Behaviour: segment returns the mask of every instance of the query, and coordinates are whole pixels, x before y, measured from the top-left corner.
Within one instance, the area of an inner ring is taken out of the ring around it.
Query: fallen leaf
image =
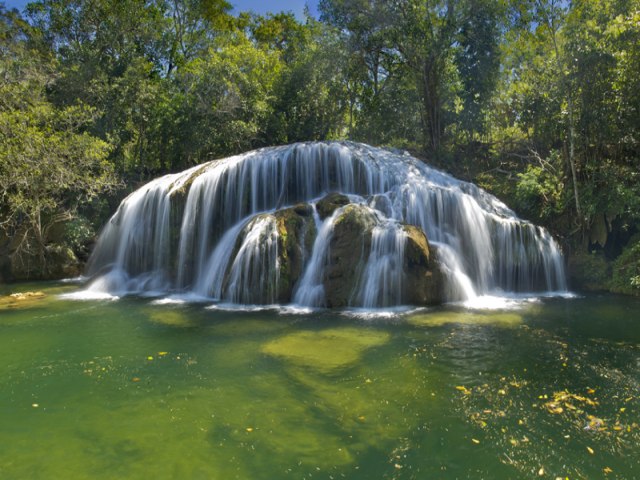
[[[545,472],[544,468],[542,467],[541,467],[538,472],[539,477],[540,476],[544,476]]]
[[[593,449],[590,447],[588,446],[586,447],[588,452],[592,455],[595,453]]]
[[[480,441],[476,439],[473,438],[471,439],[474,444],[480,444]]]

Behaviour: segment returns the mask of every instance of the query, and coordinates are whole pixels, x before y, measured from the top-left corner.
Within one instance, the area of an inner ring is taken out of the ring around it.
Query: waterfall
[[[566,291],[563,260],[557,244],[546,230],[519,219],[504,203],[471,183],[463,182],[430,167],[407,154],[350,142],[314,142],[267,148],[211,162],[152,181],[127,197],[103,230],[86,270],[92,291],[115,293],[135,292],[193,293],[220,301],[240,303],[277,303],[282,297],[302,306],[325,306],[326,268],[334,232],[344,206],[321,219],[315,206],[329,191],[345,194],[350,204],[360,205],[372,223],[367,231],[348,304],[369,308],[402,304],[407,265],[404,259],[407,237],[402,225],[414,225],[425,233],[445,278],[444,300],[462,300],[493,292]],[[288,225],[285,217],[295,206],[314,212],[309,218],[297,215]],[[314,234],[286,230],[312,221]]]

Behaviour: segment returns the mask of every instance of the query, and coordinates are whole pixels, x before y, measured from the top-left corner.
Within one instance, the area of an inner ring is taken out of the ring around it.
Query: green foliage
[[[611,267],[602,253],[594,252],[580,252],[572,255],[569,260],[569,266],[568,270],[570,283],[571,287],[581,290],[594,291],[605,291],[610,287],[611,273]]]
[[[555,151],[551,153],[549,159],[541,160],[539,165],[528,164],[524,173],[519,173],[515,194],[519,210],[528,217],[534,219],[548,223],[556,216],[560,214],[566,207],[564,191],[560,155]]]
[[[107,143],[89,134],[86,129],[94,120],[95,110],[82,104],[58,108],[46,100],[45,91],[56,65],[52,59],[34,54],[21,39],[21,35],[14,35],[4,40],[5,55],[0,58],[0,73],[4,80],[0,85],[0,193],[0,228],[10,240],[9,250],[13,256],[34,256],[44,259],[50,230],[58,224],[72,218],[78,205],[113,187],[116,183],[112,166],[107,160],[110,147]]]
[[[640,241],[636,240],[623,250],[622,254],[617,258],[613,264],[613,273],[611,283],[611,287],[612,291],[625,294],[640,295]]]
[[[228,0],[37,0],[26,7],[27,20],[0,5],[0,218],[12,238],[27,225],[45,226],[72,215],[79,204],[96,204],[95,196],[113,187],[115,172],[132,186],[150,177],[253,148],[297,141],[348,138],[374,144],[408,148],[444,168],[481,184],[510,202],[520,214],[551,227],[579,244],[595,220],[604,217],[631,230],[640,220],[640,0],[506,2],[498,0],[400,0],[392,2],[357,0],[320,0],[320,21],[308,17],[302,22],[287,13],[233,15]],[[118,204],[112,197],[101,200],[100,206]],[[87,214],[92,222],[105,213]]]
[[[72,248],[74,252],[81,252],[85,249],[87,244],[93,239],[96,233],[89,220],[81,216],[77,216],[77,217],[68,222],[65,227],[65,239],[68,246]]]

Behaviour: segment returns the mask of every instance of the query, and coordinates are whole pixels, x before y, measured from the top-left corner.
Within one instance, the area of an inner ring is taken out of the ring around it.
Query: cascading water
[[[349,142],[333,143],[305,143],[263,149],[197,166],[184,172],[161,177],[128,196],[104,229],[89,263],[90,290],[103,293],[188,292],[226,302],[245,303],[275,303],[283,300],[306,306],[326,306],[327,265],[336,226],[340,224],[345,206],[340,206],[321,219],[314,205],[329,192],[340,192],[368,218],[359,257],[348,305],[370,308],[403,304],[407,263],[404,258],[407,239],[405,224],[420,227],[433,247],[442,272],[444,300],[463,300],[491,292],[566,291],[562,256],[553,238],[543,229],[517,218],[502,202],[472,184],[463,182],[424,164],[409,155]],[[303,224],[310,227],[304,230],[287,230]]]

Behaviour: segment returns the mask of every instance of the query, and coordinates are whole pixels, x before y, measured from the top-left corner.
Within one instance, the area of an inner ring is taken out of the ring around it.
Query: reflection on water
[[[640,468],[639,386],[640,382],[640,301],[611,296],[527,301],[496,310],[467,310],[461,306],[370,315],[365,312],[232,311],[208,308],[208,304],[129,298],[113,301],[73,301],[58,297],[57,285],[29,285],[47,296],[28,306],[0,310],[0,445],[0,478],[362,478],[559,478],[634,478]]]

